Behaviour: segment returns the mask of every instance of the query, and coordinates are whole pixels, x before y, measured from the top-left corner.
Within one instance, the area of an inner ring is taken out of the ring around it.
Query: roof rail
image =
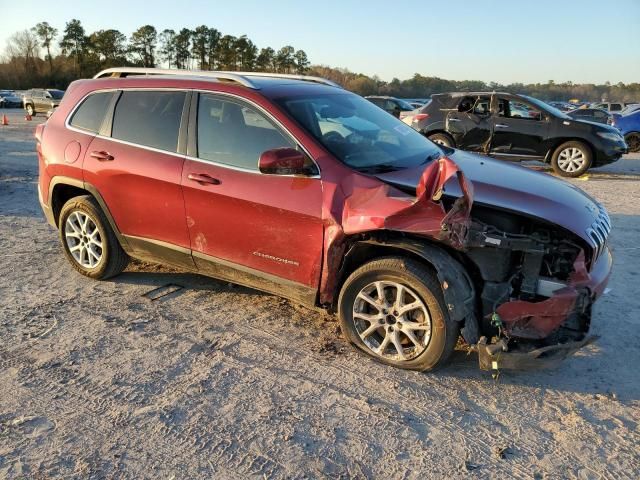
[[[302,75],[296,74],[284,74],[264,72],[223,72],[226,73],[235,73],[239,75],[246,76],[262,77],[273,78],[280,78],[296,80],[305,81],[323,84],[339,88],[343,88],[340,85],[330,80],[326,79],[322,77]]]
[[[246,87],[254,89],[259,89],[254,83],[243,77],[234,73],[226,72],[207,71],[197,70],[173,69],[150,68],[144,67],[117,67],[104,70],[96,74],[93,79],[111,77],[122,78],[130,75],[139,76],[172,75],[177,75],[202,77],[220,81],[230,81],[238,83]]]
[[[340,88],[343,88],[336,83],[320,77],[291,74],[282,74],[262,72],[245,72],[213,71],[153,68],[141,67],[117,67],[106,69],[96,74],[93,79],[109,77],[123,78],[132,75],[144,76],[163,75],[188,76],[207,78],[218,81],[226,81],[235,82],[246,87],[253,89],[259,89],[259,86],[252,82],[249,77],[283,78],[318,83]]]

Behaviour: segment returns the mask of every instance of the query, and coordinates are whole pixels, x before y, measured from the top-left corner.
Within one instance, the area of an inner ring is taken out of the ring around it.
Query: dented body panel
[[[481,361],[492,363],[496,354],[503,359],[510,349],[529,341],[536,352],[544,352],[557,339],[582,347],[589,325],[591,306],[606,287],[611,268],[611,256],[606,244],[611,224],[604,208],[577,188],[539,172],[444,147],[414,166],[367,174],[345,164],[276,102],[280,95],[335,94],[336,88],[303,82],[281,84],[267,81],[257,90],[234,84],[201,80],[144,77],[75,82],[45,127],[38,129],[41,204],[51,224],[56,225],[64,184],[70,194],[90,193],[98,200],[124,249],[132,256],[164,261],[287,297],[311,306],[332,309],[344,280],[360,262],[391,254],[409,256],[432,268],[437,277],[450,319],[459,323],[464,341],[481,352]],[[198,159],[194,149],[195,115],[185,101],[177,152],[166,152],[112,141],[107,131],[98,136],[70,130],[66,122],[75,105],[93,91],[117,89],[189,89],[187,99],[208,92],[242,101],[287,133],[318,170],[314,175],[266,175],[257,170],[235,168]],[[104,163],[86,153],[95,149],[111,151],[116,161]],[[69,144],[79,142],[78,162],[71,162],[64,156]],[[393,130],[406,128],[423,142],[428,141],[398,121]],[[137,157],[135,170],[118,160]],[[194,181],[194,177],[215,179],[214,183]],[[521,358],[539,358],[541,354],[528,354]],[[562,348],[562,356],[572,348]]]

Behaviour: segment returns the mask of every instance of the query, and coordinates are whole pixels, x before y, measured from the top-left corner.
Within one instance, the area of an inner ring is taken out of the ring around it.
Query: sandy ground
[[[136,263],[118,278],[98,283],[76,274],[63,257],[56,232],[44,222],[36,197],[37,165],[32,134],[35,122],[25,122],[20,111],[8,111],[11,126],[0,127],[0,478],[383,478],[638,478],[640,471],[640,351],[638,282],[640,219],[640,155],[634,155],[574,183],[604,202],[612,217],[615,264],[610,293],[596,305],[592,331],[602,338],[554,371],[525,374],[503,373],[497,381],[477,368],[477,359],[459,350],[448,368],[434,374],[407,372],[382,366],[358,355],[340,337],[335,320],[269,295],[203,277]],[[154,302],[142,294],[172,281],[186,288]]]

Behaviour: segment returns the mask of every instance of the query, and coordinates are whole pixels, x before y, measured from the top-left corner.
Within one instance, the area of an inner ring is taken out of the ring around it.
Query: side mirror
[[[260,172],[264,174],[279,175],[312,175],[313,169],[309,167],[304,154],[293,148],[287,147],[283,148],[277,148],[265,151],[260,155],[258,165]]]

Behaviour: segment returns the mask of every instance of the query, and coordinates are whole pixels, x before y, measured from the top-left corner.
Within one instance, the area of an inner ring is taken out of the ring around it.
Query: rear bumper
[[[42,193],[39,184],[38,187],[38,197],[40,205],[43,211],[45,218],[49,224],[55,228],[56,226],[54,217],[53,212],[50,206],[45,203],[42,197]]]

